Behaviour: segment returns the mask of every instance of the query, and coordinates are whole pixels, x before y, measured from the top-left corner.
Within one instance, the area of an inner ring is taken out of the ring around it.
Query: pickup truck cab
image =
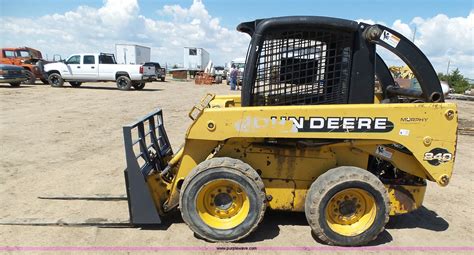
[[[132,86],[138,90],[143,89],[146,81],[151,81],[155,71],[148,68],[146,73],[142,65],[117,64],[113,54],[99,53],[93,53],[91,54],[76,54],[72,55],[63,62],[52,63],[44,65],[44,70],[47,74],[50,85],[54,87],[62,87],[65,81],[69,82],[71,86],[78,87],[84,82],[111,81],[115,81],[119,90],[129,90]]]

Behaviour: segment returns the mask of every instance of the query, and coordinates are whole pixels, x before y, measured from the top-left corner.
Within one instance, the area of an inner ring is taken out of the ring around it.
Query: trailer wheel
[[[27,79],[22,83],[27,84],[35,84],[36,78],[35,74],[30,71],[26,70],[25,69],[25,74],[27,77]]]
[[[82,82],[69,82],[69,83],[72,87],[77,88],[81,86]]]
[[[145,82],[135,82],[137,83],[133,83],[132,85],[134,88],[134,89],[138,90],[142,90],[145,86]]]
[[[264,185],[260,177],[252,167],[245,163],[239,160],[230,158],[214,158],[205,161],[196,166],[186,178],[182,186],[180,194],[180,206],[183,219],[194,233],[210,241],[217,242],[230,242],[242,239],[254,231],[263,218],[264,213],[267,205]]]
[[[63,78],[62,77],[59,73],[53,73],[48,76],[48,78],[49,84],[53,87],[59,87],[63,86],[64,82]]]
[[[132,84],[132,83],[131,79],[127,76],[119,76],[116,81],[117,87],[121,90],[129,90],[131,88]]]
[[[355,167],[344,166],[332,169],[323,174],[314,181],[307,194],[305,204],[305,211],[306,217],[313,232],[320,240],[330,245],[351,246],[357,246],[365,244],[375,239],[384,229],[385,224],[388,222],[390,209],[387,191],[381,181],[373,174],[363,169]]]

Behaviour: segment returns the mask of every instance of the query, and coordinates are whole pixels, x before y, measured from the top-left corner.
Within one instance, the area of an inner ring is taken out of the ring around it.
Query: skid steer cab
[[[451,178],[455,156],[457,121],[457,109],[455,104],[445,103],[440,83],[432,66],[423,53],[411,42],[399,33],[381,25],[372,25],[334,18],[297,16],[264,19],[240,24],[237,29],[252,36],[247,55],[241,95],[219,96],[208,94],[190,112],[189,116],[193,121],[186,134],[184,146],[174,153],[171,147],[164,127],[162,110],[157,110],[135,123],[124,127],[125,146],[127,165],[125,172],[131,222],[136,225],[159,224],[165,215],[175,209],[179,209],[186,224],[198,235],[208,240],[218,242],[231,242],[244,238],[257,228],[267,209],[285,211],[304,212],[310,228],[319,239],[330,245],[351,246],[363,245],[376,238],[392,215],[408,213],[421,207],[428,180],[446,187]],[[377,53],[377,47],[385,48],[399,57],[411,68],[422,89],[415,90],[399,87],[394,81],[384,61]]]

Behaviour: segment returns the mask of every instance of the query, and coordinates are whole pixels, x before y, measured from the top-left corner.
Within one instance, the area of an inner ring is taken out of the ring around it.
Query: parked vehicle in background
[[[152,81],[154,74],[154,69],[148,73],[144,73],[144,67],[140,65],[117,64],[113,54],[101,53],[84,53],[80,54],[74,54],[65,61],[61,62],[48,64],[43,67],[48,76],[48,80],[52,87],[62,87],[65,81],[69,82],[72,87],[79,87],[83,82],[112,81],[116,81],[118,88],[122,90],[129,90],[132,86],[138,90],[143,89],[147,81]]]
[[[184,69],[191,70],[200,71],[204,71],[205,67],[206,67],[210,60],[210,56],[209,54],[206,50],[202,48],[188,47],[184,47],[184,60],[183,64]]]
[[[222,77],[222,79],[226,79],[226,75],[224,66],[216,66],[214,67],[215,71],[215,74]]]
[[[118,64],[143,64],[150,61],[151,52],[151,48],[149,47],[132,44],[116,44],[115,46],[116,60]]]
[[[144,64],[145,69],[147,69],[151,67],[154,67],[156,80],[160,80],[164,82],[165,81],[166,73],[166,68],[161,67],[161,65],[157,62],[148,62]]]
[[[17,66],[14,65],[0,64],[0,83],[8,83],[13,87],[18,87],[24,81],[28,79],[28,78],[25,73],[26,71],[24,68]]]
[[[230,69],[232,65],[236,65],[234,66],[238,69],[238,73],[237,80],[238,84],[242,84],[243,78],[244,69],[245,65],[245,58],[236,58],[229,63],[228,69],[226,75],[227,85],[231,84],[230,83]]]
[[[24,83],[30,84],[34,84],[37,78],[41,80],[44,84],[48,84],[47,77],[44,77],[43,72],[43,66],[45,62],[41,53],[41,52],[35,49],[27,47],[19,47],[17,48],[2,48],[0,55],[0,64],[6,64],[20,66],[25,70],[25,74],[28,78]]]

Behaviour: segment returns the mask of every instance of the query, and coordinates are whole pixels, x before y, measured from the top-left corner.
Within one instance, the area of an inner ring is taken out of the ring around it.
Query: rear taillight
[[[143,74],[143,66],[140,66],[139,73],[142,74]]]

